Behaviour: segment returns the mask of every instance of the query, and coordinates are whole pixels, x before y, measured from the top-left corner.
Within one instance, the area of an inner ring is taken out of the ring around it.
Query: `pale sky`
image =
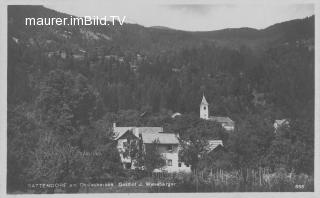
[[[113,15],[126,16],[126,22],[139,24],[145,26],[163,26],[176,29],[192,31],[205,31],[222,29],[227,28],[231,28],[248,27],[260,29],[265,28],[276,23],[299,18],[304,18],[314,14],[314,5],[312,4],[265,4],[220,4],[189,4],[167,4],[145,3],[130,1],[104,1],[90,0],[90,1],[75,3],[75,1],[58,1],[52,4],[43,4],[47,7],[62,12],[78,16],[109,16]]]

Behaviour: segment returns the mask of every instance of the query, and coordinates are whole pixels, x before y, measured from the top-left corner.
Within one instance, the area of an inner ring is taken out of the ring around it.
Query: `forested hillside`
[[[162,28],[148,28],[135,24],[118,25],[111,28],[100,27],[60,26],[40,26],[32,27],[24,25],[24,17],[63,17],[67,15],[39,6],[8,6],[8,192],[26,191],[28,183],[85,182],[117,181],[128,177],[127,173],[121,168],[119,156],[111,136],[111,126],[114,121],[120,126],[164,126],[168,132],[177,132],[187,140],[206,139],[209,131],[213,131],[211,135],[224,139],[229,153],[221,164],[201,164],[197,154],[199,147],[195,146],[190,156],[183,156],[195,167],[202,169],[212,166],[221,168],[236,169],[262,167],[281,168],[298,173],[313,175],[314,139],[314,16],[306,18],[280,23],[261,30],[247,28],[233,29],[205,32],[188,32]],[[213,123],[208,123],[198,118],[199,106],[203,92],[208,100],[211,114],[231,117],[236,123],[236,131],[232,134],[225,133]],[[290,119],[290,126],[275,134],[273,127],[274,119]],[[177,119],[170,118],[173,112],[179,112],[184,115]],[[94,152],[102,155],[84,156],[83,152]]]

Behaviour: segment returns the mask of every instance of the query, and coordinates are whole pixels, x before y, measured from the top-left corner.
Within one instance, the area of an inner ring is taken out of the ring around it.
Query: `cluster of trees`
[[[290,121],[290,125],[285,125],[274,131],[272,115],[265,112],[261,115],[256,113],[247,115],[242,121],[237,123],[235,131],[231,132],[227,132],[218,124],[214,122],[202,120],[196,115],[184,115],[175,119],[170,123],[166,125],[166,130],[179,133],[183,149],[179,154],[181,159],[187,163],[192,165],[192,169],[197,170],[223,169],[226,170],[257,169],[261,167],[267,167],[274,171],[284,169],[289,172],[313,174],[314,143],[313,134],[313,121],[302,118],[296,118]],[[224,147],[208,153],[208,139],[218,139],[223,141]]]
[[[60,183],[65,182],[70,183],[87,182],[112,181],[123,176],[119,155],[114,143],[108,135],[106,125],[102,121],[97,119],[96,110],[98,101],[94,93],[88,89],[86,84],[80,76],[76,77],[67,72],[56,70],[49,73],[46,78],[40,86],[40,93],[32,105],[24,103],[8,109],[8,191],[17,190],[26,190],[28,183]],[[50,188],[48,192],[55,190]],[[49,189],[35,189],[38,190],[47,190]]]
[[[158,148],[159,144],[159,140],[155,140],[150,144],[143,144],[143,141],[140,136],[136,137],[132,132],[125,134],[127,141],[122,152],[123,157],[126,158],[131,159],[131,167],[130,168],[134,167],[137,170],[141,170],[150,173],[155,169],[164,166],[166,162],[159,152]]]

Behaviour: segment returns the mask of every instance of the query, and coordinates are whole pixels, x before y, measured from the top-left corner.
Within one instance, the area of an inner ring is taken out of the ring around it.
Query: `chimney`
[[[114,121],[113,125],[113,129],[116,128],[116,123]]]

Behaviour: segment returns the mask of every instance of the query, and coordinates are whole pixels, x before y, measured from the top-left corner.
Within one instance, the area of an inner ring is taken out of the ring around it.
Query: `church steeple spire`
[[[201,104],[208,105],[208,103],[204,95],[204,92],[203,95],[202,99]]]
[[[200,104],[200,118],[205,119],[209,119],[209,109],[208,107],[209,105],[204,95],[204,93],[202,99],[202,100]]]

